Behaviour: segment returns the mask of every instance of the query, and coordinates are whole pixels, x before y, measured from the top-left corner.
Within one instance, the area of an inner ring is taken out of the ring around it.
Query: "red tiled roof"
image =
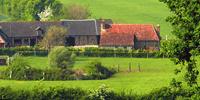
[[[109,46],[113,45],[118,46],[133,46],[134,44],[134,38],[135,36],[137,40],[141,41],[145,41],[152,40],[159,41],[159,38],[157,34],[153,25],[149,24],[113,24],[112,23],[111,28],[107,29],[106,30],[105,32],[101,32],[101,36],[100,45]]]

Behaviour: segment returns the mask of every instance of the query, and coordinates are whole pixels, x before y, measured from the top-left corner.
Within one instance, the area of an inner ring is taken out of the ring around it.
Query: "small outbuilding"
[[[160,45],[160,28],[159,26],[155,27],[154,25],[148,24],[111,24],[109,28],[105,28],[102,24],[101,33],[100,38],[101,36],[100,42],[100,46],[103,47],[121,47],[137,49],[145,49],[158,50]]]

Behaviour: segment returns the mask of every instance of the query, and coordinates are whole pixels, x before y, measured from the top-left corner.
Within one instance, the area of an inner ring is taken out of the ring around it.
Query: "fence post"
[[[36,56],[36,51],[34,47],[34,56]]]
[[[45,73],[43,71],[43,76],[42,80],[46,79],[45,78]]]
[[[149,58],[148,51],[147,53],[147,58]]]
[[[7,61],[7,65],[10,66],[10,57],[8,55]]]
[[[133,71],[131,69],[131,63],[129,63],[129,72]]]
[[[9,78],[12,79],[12,71],[10,71],[10,73]]]
[[[138,62],[138,71],[141,72],[140,62],[139,64]]]
[[[118,72],[120,72],[120,65],[118,63]]]

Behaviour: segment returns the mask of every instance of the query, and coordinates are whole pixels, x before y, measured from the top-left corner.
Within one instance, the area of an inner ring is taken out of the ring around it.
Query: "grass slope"
[[[72,3],[76,3],[88,6],[92,13],[92,17],[90,18],[109,18],[113,19],[115,23],[136,23],[141,24],[139,23],[146,24],[156,24],[154,25],[160,24],[161,28],[161,34],[164,39],[167,34],[170,37],[172,37],[170,33],[171,33],[171,28],[169,24],[169,23],[166,22],[165,19],[170,14],[168,9],[164,4],[159,2],[159,0],[115,0],[105,0],[107,1],[101,0],[59,0],[66,6]]]
[[[115,69],[119,63],[121,72],[116,74],[112,77],[106,80],[92,80],[72,81],[25,81],[5,80],[0,80],[0,86],[10,86],[14,88],[15,89],[30,89],[36,86],[42,86],[46,87],[51,86],[56,86],[75,87],[79,87],[85,89],[91,89],[98,88],[101,84],[105,84],[107,85],[113,89],[118,92],[123,91],[131,91],[135,93],[142,94],[149,93],[152,89],[159,88],[164,87],[162,86],[167,86],[173,76],[173,72],[174,66],[172,62],[168,59],[146,59],[140,58],[142,59],[136,58],[88,58],[84,57],[85,58],[77,58],[77,59],[74,67],[79,69],[80,68],[84,68],[90,61],[94,60],[98,60],[102,62],[104,66],[111,67],[115,67]],[[48,61],[46,57],[26,57],[27,61],[34,67],[39,68],[46,68],[47,66],[47,61]],[[128,72],[128,68],[130,62],[132,65],[132,72]],[[138,72],[138,68],[137,67],[138,63],[140,63],[142,72]]]
[[[93,61],[94,60],[98,60],[102,62],[102,64],[108,67],[112,67],[116,68],[119,63],[121,72],[120,72],[116,74],[110,78],[105,80],[90,80],[68,81],[26,81],[4,80],[0,80],[0,86],[10,86],[15,89],[31,89],[36,86],[40,86],[44,87],[55,86],[75,87],[79,87],[85,89],[93,89],[98,88],[101,84],[105,84],[112,88],[114,90],[118,92],[123,91],[131,91],[134,93],[140,94],[144,94],[148,93],[152,90],[158,88],[160,88],[164,86],[168,86],[172,78],[178,76],[174,76],[173,71],[177,66],[174,65],[170,60],[171,59],[155,59],[151,58],[147,59],[143,58],[102,58],[82,57],[78,57],[74,66],[75,69],[85,68],[89,62]],[[48,64],[48,58],[46,57],[26,57],[26,59],[30,64],[31,66],[42,69],[47,68]],[[129,64],[130,62],[132,66],[132,72],[127,72]],[[140,63],[141,68],[142,72],[138,72],[138,63]],[[200,68],[200,57],[198,57],[197,59],[199,70]],[[5,70],[5,67],[0,67],[0,70]]]

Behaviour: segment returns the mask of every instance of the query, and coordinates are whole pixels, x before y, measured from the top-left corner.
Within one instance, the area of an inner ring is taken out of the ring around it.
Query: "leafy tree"
[[[75,59],[75,54],[74,54],[70,51],[64,47],[56,47],[52,49],[48,57],[49,59],[49,63],[50,67],[57,68],[65,69],[69,69],[69,68],[73,67],[73,66]]]
[[[27,72],[31,67],[28,62],[26,62],[24,58],[17,54],[18,55],[14,55],[12,60],[11,63],[11,64],[8,69],[7,73],[13,74],[12,75],[12,79],[26,79],[27,76],[26,75]]]
[[[37,15],[40,17],[40,21],[47,21],[53,16],[52,13],[52,9],[50,7],[46,7],[48,8],[45,8],[45,10]]]
[[[63,27],[53,26],[49,27],[49,28],[45,34],[45,36],[44,36],[42,41],[40,42],[40,46],[44,47],[44,48],[49,50],[55,46],[64,46],[65,42],[65,37],[67,33],[67,29]]]
[[[91,12],[89,11],[88,7],[83,6],[83,5],[76,4],[73,4],[69,5],[66,9],[65,7],[64,14],[65,12],[65,17],[68,19],[86,19],[90,17],[91,16]]]
[[[60,16],[64,15],[62,13],[63,5],[57,0],[0,0],[1,11],[2,13],[11,17],[12,17],[13,20],[40,20],[40,17],[38,15],[39,13],[44,12],[47,7],[50,7],[52,10],[53,17],[51,18],[55,19],[59,16]]]
[[[190,87],[197,85],[197,77],[199,73],[196,63],[195,56],[198,56],[200,51],[200,1],[198,0],[159,0],[162,2],[166,4],[172,13],[172,15],[167,18],[167,21],[170,22],[173,27],[173,29],[172,33],[177,37],[175,41],[171,42],[170,43],[168,46],[168,50],[166,50],[167,53],[176,58],[174,60],[176,64],[181,64],[186,66],[186,71],[184,79]],[[177,69],[176,72],[181,72],[181,70]]]

